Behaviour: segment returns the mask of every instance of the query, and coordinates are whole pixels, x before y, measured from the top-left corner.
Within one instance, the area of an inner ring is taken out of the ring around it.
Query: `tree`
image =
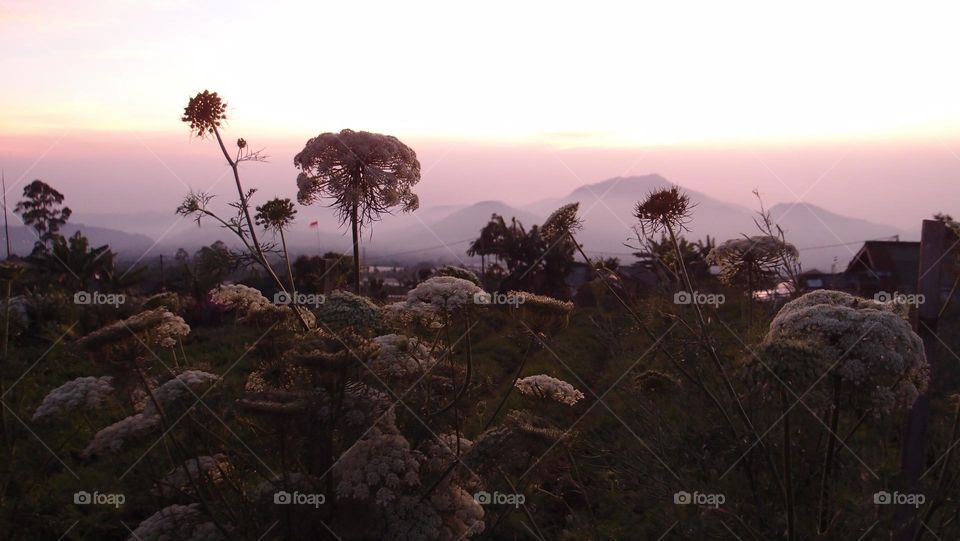
[[[68,221],[72,213],[70,208],[62,206],[64,199],[63,194],[44,182],[38,179],[25,186],[23,192],[23,200],[16,204],[14,211],[20,215],[24,224],[34,229],[38,238],[35,244],[34,253],[42,253],[48,250],[48,243],[58,236],[59,229]]]
[[[508,227],[502,216],[494,214],[467,251],[468,255],[492,255],[506,263],[508,274],[502,281],[499,289],[519,289],[561,297],[567,297],[565,279],[574,260],[574,252],[578,247],[571,233],[580,227],[580,221],[577,215],[580,203],[572,203],[559,208],[540,226],[534,225],[528,230],[514,217]],[[498,270],[497,266],[491,266],[491,270]]]
[[[115,255],[107,245],[92,247],[87,238],[78,231],[68,239],[58,235],[53,238],[49,252],[36,254],[30,259],[37,264],[40,271],[52,277],[51,281],[82,290],[86,289],[94,282],[102,285],[114,281]]]
[[[420,179],[420,164],[414,151],[395,137],[367,132],[344,129],[339,134],[324,133],[308,141],[302,151],[294,157],[294,163],[301,171],[297,178],[298,199],[301,204],[311,204],[322,198],[333,199],[328,206],[336,208],[342,226],[349,222],[352,228],[354,267],[354,289],[360,293],[360,264],[359,241],[362,228],[397,206],[404,212],[415,211],[419,205],[418,197],[411,190]]]

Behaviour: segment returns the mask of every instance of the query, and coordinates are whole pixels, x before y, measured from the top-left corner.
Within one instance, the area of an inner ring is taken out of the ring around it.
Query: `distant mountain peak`
[[[646,175],[625,177],[619,176],[611,178],[595,183],[585,185],[578,188],[571,193],[570,197],[599,197],[605,194],[615,194],[623,192],[630,193],[635,193],[638,189],[648,191],[659,188],[672,185],[672,183],[660,175],[655,173]]]

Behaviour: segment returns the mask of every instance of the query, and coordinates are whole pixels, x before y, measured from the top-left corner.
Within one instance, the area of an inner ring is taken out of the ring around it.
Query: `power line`
[[[474,237],[453,242],[427,247],[403,251],[389,254],[377,255],[366,258],[366,260],[375,259],[381,259],[414,253],[418,253],[435,249],[444,248],[461,244],[475,240]]]

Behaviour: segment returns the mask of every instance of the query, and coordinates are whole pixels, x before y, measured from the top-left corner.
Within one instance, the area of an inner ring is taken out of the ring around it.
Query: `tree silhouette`
[[[411,188],[420,180],[420,164],[414,151],[395,137],[367,132],[346,129],[338,133],[324,133],[308,141],[302,151],[294,157],[294,163],[301,171],[297,178],[299,203],[310,204],[321,198],[333,199],[328,206],[336,208],[341,225],[350,222],[352,229],[354,264],[354,289],[360,293],[360,266],[359,239],[362,228],[397,206],[404,212],[416,210],[420,203]]]
[[[78,231],[69,238],[57,235],[53,238],[49,252],[38,254],[30,260],[36,264],[39,271],[50,278],[50,282],[62,284],[68,287],[83,290],[91,286],[95,282],[102,285],[114,281],[114,274],[116,254],[106,245],[95,247],[91,246],[87,238]]]
[[[500,282],[499,289],[520,289],[562,297],[568,296],[565,280],[574,260],[573,255],[578,246],[571,233],[581,227],[578,215],[579,203],[565,205],[550,215],[541,226],[534,225],[528,230],[514,217],[508,225],[502,216],[494,214],[480,232],[480,237],[472,242],[467,251],[468,255],[492,255],[506,264],[508,275]]]
[[[41,180],[35,180],[23,188],[23,195],[24,199],[15,206],[15,213],[19,214],[24,224],[35,230],[38,238],[33,251],[34,254],[43,253],[48,250],[47,244],[58,236],[59,229],[66,223],[72,213],[71,209],[61,206],[65,197],[58,191]]]

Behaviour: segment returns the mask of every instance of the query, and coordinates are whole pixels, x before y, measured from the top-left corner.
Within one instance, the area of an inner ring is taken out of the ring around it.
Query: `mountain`
[[[518,208],[502,201],[484,201],[469,205],[445,205],[422,208],[415,212],[387,215],[364,231],[361,243],[365,259],[372,263],[393,261],[410,262],[424,261],[469,262],[465,250],[494,213],[509,221],[514,216],[528,228],[539,223],[563,204],[579,202],[583,228],[576,236],[589,255],[615,257],[630,262],[636,245],[634,206],[652,191],[674,184],[656,173],[643,176],[617,177],[579,187],[564,196],[545,199]],[[769,208],[772,219],[784,229],[787,240],[799,248],[803,267],[807,269],[842,270],[863,241],[900,235],[903,241],[916,236],[892,226],[837,214],[807,203],[781,203]],[[181,219],[169,213],[148,212],[110,215],[84,215],[83,219],[96,225],[67,225],[64,232],[71,235],[78,226],[97,244],[109,243],[116,252],[138,256],[155,244],[146,231],[159,241],[150,253],[172,254],[179,247],[192,251],[221,239],[234,247],[241,246],[231,234],[207,220],[199,229],[191,219]],[[716,199],[698,191],[684,190],[693,202],[692,215],[682,235],[691,240],[702,240],[708,235],[718,241],[759,233],[754,223],[757,210]],[[334,210],[320,205],[298,208],[297,221],[285,237],[292,255],[322,253],[328,251],[350,252],[351,246],[350,228],[341,226]],[[28,230],[11,235],[18,253],[28,253],[34,239]],[[318,225],[314,228],[308,227],[314,220]],[[271,233],[263,237],[271,241]]]
[[[538,202],[525,208],[545,215],[563,204],[580,201],[580,215],[584,222],[583,229],[577,236],[591,256],[611,256],[629,259],[633,250],[624,244],[635,246],[638,238],[633,228],[637,222],[633,215],[636,202],[644,200],[651,191],[675,185],[662,176],[654,174],[646,176],[618,177],[578,188],[565,197]],[[684,190],[693,204],[692,216],[683,235],[691,240],[703,240],[707,235],[723,240],[753,230],[752,216],[754,212],[748,208],[718,200],[696,191]]]
[[[771,219],[783,229],[787,240],[799,248],[804,269],[818,268],[823,271],[829,271],[833,268],[838,271],[843,270],[848,262],[860,247],[862,241],[884,239],[903,234],[898,228],[892,226],[840,215],[809,203],[782,203],[769,208]]]
[[[499,214],[509,221],[514,216],[527,228],[542,221],[541,217],[533,213],[513,207],[499,201],[485,201],[457,209],[438,219],[433,219],[416,216],[416,223],[396,228],[382,227],[388,224],[375,224],[373,236],[366,244],[366,249],[370,257],[387,261],[395,255],[408,259],[429,260],[438,259],[467,262],[466,250],[470,241],[476,238],[481,230],[489,221],[493,214]]]
[[[66,237],[73,236],[78,230],[89,239],[91,246],[109,245],[112,251],[116,252],[123,257],[138,257],[154,245],[154,240],[146,235],[128,233],[114,229],[79,224],[67,223],[61,229],[60,234]],[[14,254],[25,256],[31,252],[37,237],[33,230],[21,225],[9,227],[11,250]],[[0,247],[5,247],[2,232],[0,228]]]

